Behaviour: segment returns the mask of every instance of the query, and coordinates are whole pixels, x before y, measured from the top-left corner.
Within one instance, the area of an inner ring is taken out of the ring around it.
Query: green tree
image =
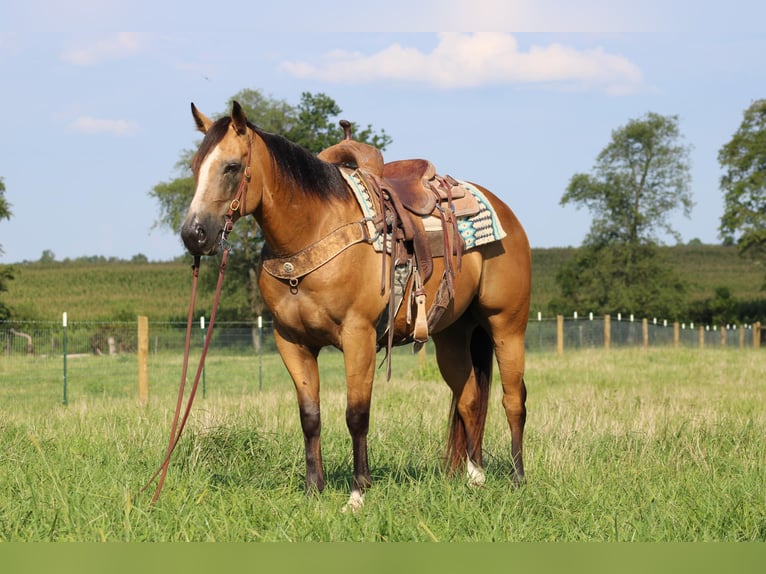
[[[616,314],[620,312],[624,314],[631,313],[640,316],[674,319],[679,317],[684,310],[685,286],[655,245],[651,243],[633,245],[622,243],[609,243],[597,246],[589,245],[579,249],[572,261],[562,267],[556,278],[562,296],[553,300],[550,306],[555,313],[570,314],[574,311]]]
[[[264,95],[260,90],[246,89],[234,95],[227,103],[225,112],[215,117],[228,114],[234,99],[243,107],[249,121],[266,131],[282,135],[314,154],[343,139],[343,131],[337,123],[342,110],[334,100],[325,94],[303,92],[298,106]],[[257,286],[255,274],[262,245],[262,238],[256,222],[252,217],[238,222],[230,236],[232,247],[227,266],[227,280],[224,285],[225,296],[219,314],[220,318],[250,318],[263,314],[263,306]],[[157,184],[149,193],[160,204],[160,217],[154,225],[179,231],[194,193],[194,182],[189,165],[194,150],[183,150],[175,167],[178,177],[170,181]],[[383,129],[378,132],[369,125],[363,128],[353,124],[354,138],[384,150],[392,141]],[[217,279],[217,269],[207,265],[202,272],[204,285],[212,289]]]
[[[4,219],[9,220],[12,214],[10,210],[10,205],[5,197],[5,193],[6,189],[3,177],[0,177],[0,220]],[[0,254],[4,253],[0,244]]]
[[[657,248],[662,232],[680,241],[679,233],[670,225],[670,214],[680,208],[687,217],[693,205],[690,191],[689,156],[690,147],[683,144],[678,125],[678,117],[648,113],[642,118],[632,120],[612,133],[612,141],[598,154],[592,174],[574,174],[561,200],[562,205],[571,204],[588,207],[593,217],[590,230],[575,258],[561,270],[557,278],[563,297],[552,304],[559,313],[574,310],[608,313],[625,312],[673,318],[683,310],[684,286],[662,259]]]
[[[10,205],[5,196],[6,189],[4,179],[0,176],[0,220],[4,219],[9,220],[12,214],[10,209]],[[5,265],[0,265],[0,293],[8,291],[8,282],[14,279],[12,267]],[[11,314],[10,308],[0,301],[0,320],[6,320],[10,318]],[[4,252],[0,244],[0,255]]]
[[[40,263],[46,264],[55,263],[56,259],[55,253],[51,250],[47,249],[43,251],[39,260]]]
[[[730,141],[721,148],[718,155],[719,162],[724,172],[720,181],[720,187],[724,193],[725,206],[720,224],[719,231],[724,241],[730,243],[736,241],[741,254],[749,254],[766,260],[766,99],[755,100],[746,111],[741,124]]]
[[[691,302],[688,309],[687,318],[700,324],[713,325],[725,325],[742,321],[743,311],[742,306],[747,304],[746,302],[740,303],[732,294],[730,289],[725,286],[715,288],[713,298],[702,299]]]

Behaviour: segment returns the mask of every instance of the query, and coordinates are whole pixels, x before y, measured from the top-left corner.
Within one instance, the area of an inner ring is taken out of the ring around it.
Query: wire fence
[[[644,319],[626,318],[609,316],[580,318],[576,316],[571,317],[541,318],[529,321],[526,340],[528,351],[553,351],[562,352],[587,348],[656,347],[712,348],[719,347],[739,348],[760,347],[763,335],[760,324],[699,325],[692,322],[674,322]]]
[[[680,347],[759,347],[762,335],[759,323],[743,325],[696,325],[692,323],[601,317],[590,316],[586,318],[564,317],[530,319],[526,335],[526,347],[528,352],[547,352],[590,348],[675,346]],[[23,356],[54,357],[88,355],[120,355],[137,353],[138,331],[136,322],[22,322],[0,321],[0,355],[5,359]],[[211,339],[211,350],[235,353],[277,353],[271,322],[218,322]],[[183,352],[187,323],[179,322],[149,322],[149,354]],[[194,329],[201,347],[207,328],[203,319]]]
[[[70,322],[64,327],[62,323],[40,322],[0,322],[0,345],[3,357],[26,356],[32,355],[42,357],[51,356],[60,357],[66,352],[69,356],[88,355],[115,355],[136,353],[138,346],[137,322]],[[261,349],[265,352],[276,352],[270,325],[258,330],[257,323],[248,322],[218,324],[215,328],[210,347],[235,352],[253,351]],[[149,351],[155,354],[167,351],[175,352],[183,351],[186,332],[186,323],[149,321]],[[198,327],[195,330],[201,344],[206,334],[206,328]]]
[[[186,324],[178,322],[153,322],[140,317],[136,322],[0,322],[0,384],[4,384],[0,391],[4,403],[30,396],[61,397],[64,404],[68,404],[69,388],[73,386],[78,397],[87,392],[90,396],[119,397],[135,397],[136,381],[139,387],[139,399],[144,402],[148,395],[146,373],[151,372],[151,381],[176,384],[186,337]],[[759,322],[752,325],[702,326],[692,324],[590,316],[586,319],[574,317],[541,318],[529,322],[526,337],[526,348],[529,353],[562,353],[594,348],[662,347],[733,348],[760,348],[763,335]],[[213,385],[225,372],[220,367],[236,357],[242,371],[242,389],[262,389],[264,379],[268,385],[282,385],[288,376],[278,356],[271,323],[254,321],[250,322],[218,322],[212,334],[208,358],[218,360],[212,380]],[[207,332],[204,320],[194,327],[191,355],[199,357]],[[412,352],[412,345],[394,349],[396,355]],[[204,368],[202,374],[202,393],[204,397],[206,385]]]

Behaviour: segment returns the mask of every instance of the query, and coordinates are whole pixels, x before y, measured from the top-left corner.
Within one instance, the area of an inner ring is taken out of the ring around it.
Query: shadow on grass
[[[207,475],[211,485],[219,488],[240,487],[282,490],[288,485],[300,492],[305,488],[305,456],[302,444],[296,445],[294,437],[238,427],[220,426],[201,432],[191,432],[180,444],[174,459],[184,473]],[[393,486],[422,485],[438,482],[465,482],[464,470],[449,473],[441,456],[413,453],[397,456],[396,460],[376,463],[374,453],[370,460],[373,486],[389,484]],[[348,493],[352,488],[353,473],[350,449],[345,445],[331,444],[333,456],[325,456],[324,462],[326,489]],[[511,480],[513,471],[512,459],[485,456],[485,471],[489,481]],[[387,458],[383,448],[382,457]]]

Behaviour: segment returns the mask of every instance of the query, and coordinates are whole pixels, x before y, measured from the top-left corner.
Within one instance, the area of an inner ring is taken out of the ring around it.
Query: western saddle
[[[391,345],[414,341],[417,349],[427,341],[430,333],[446,309],[454,294],[455,265],[460,269],[464,243],[458,229],[458,217],[474,215],[479,212],[479,205],[474,195],[452,177],[437,175],[433,163],[424,159],[410,159],[385,163],[380,150],[373,146],[351,139],[351,123],[342,119],[340,123],[344,130],[344,140],[318,153],[320,159],[338,165],[346,177],[353,172],[362,180],[374,201],[378,227],[383,237],[383,265],[381,281],[381,292],[385,289],[386,274],[385,265],[386,245],[390,244],[392,260],[388,279],[391,294],[387,311],[381,319],[378,331],[380,348],[383,334],[388,333],[389,358]],[[407,285],[416,305],[416,316],[413,331],[395,337],[393,325],[401,302],[407,301],[407,325],[411,324],[409,297],[403,296]],[[433,257],[444,257],[444,269],[434,301],[427,312],[424,285],[433,274]]]

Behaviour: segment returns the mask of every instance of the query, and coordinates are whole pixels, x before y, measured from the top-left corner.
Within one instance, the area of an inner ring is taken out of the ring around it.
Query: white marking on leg
[[[467,480],[469,486],[483,486],[485,482],[486,478],[484,471],[478,466],[473,463],[469,457],[467,460]]]
[[[343,506],[341,510],[344,513],[349,512],[355,512],[359,510],[363,507],[364,503],[364,494],[358,489],[353,489],[347,503],[347,504]]]

